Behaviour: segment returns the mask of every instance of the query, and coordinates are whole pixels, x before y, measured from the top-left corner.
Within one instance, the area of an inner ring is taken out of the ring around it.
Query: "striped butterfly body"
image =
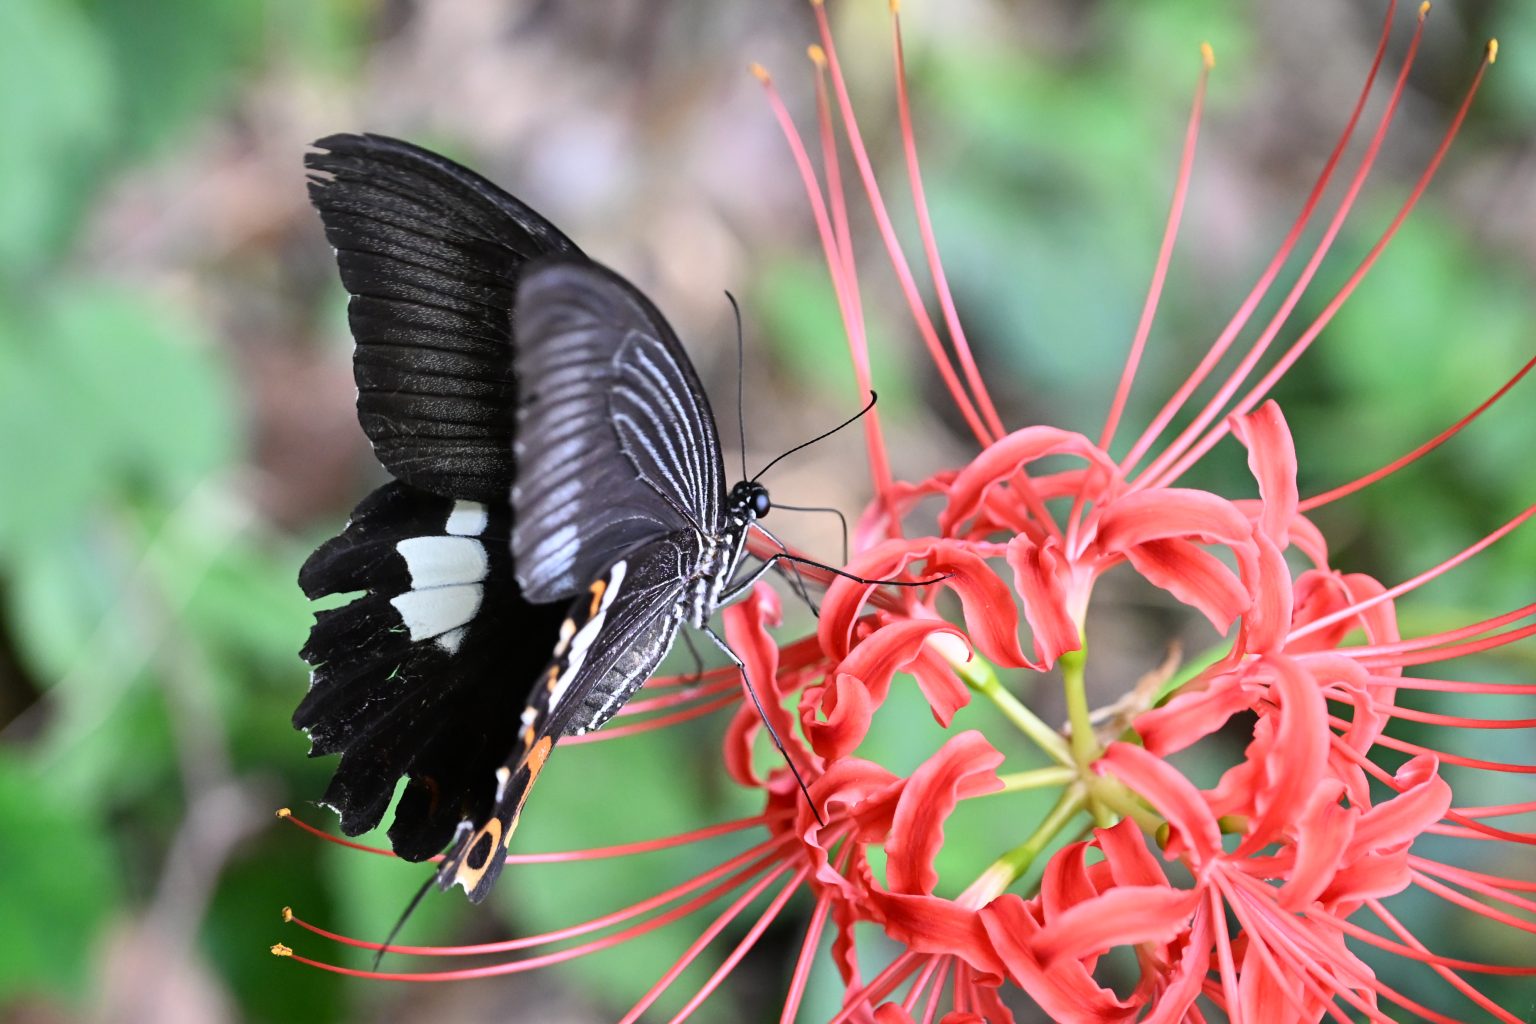
[[[760,569],[737,581],[749,529],[771,507],[764,487],[746,480],[727,492],[715,423],[697,374],[663,316],[630,283],[590,260],[541,216],[480,177],[434,153],[382,136],[337,135],[320,140],[308,157],[311,200],[320,212],[348,292],[360,423],[392,481],[362,500],[345,528],[308,558],[298,579],[308,597],[357,594],[341,607],[320,611],[301,656],[312,666],[311,686],[293,720],[311,739],[311,756],[342,755],[322,802],[336,810],[349,836],[380,823],[401,777],[406,779],[388,835],[397,855],[419,861],[450,848],[435,878],[442,889],[460,884],[476,903],[490,890],[526,797],[559,737],[600,728],[656,669],[685,623],[706,631],[713,610],[743,593]]]

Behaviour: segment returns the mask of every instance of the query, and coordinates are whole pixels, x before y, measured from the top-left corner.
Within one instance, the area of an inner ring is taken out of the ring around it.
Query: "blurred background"
[[[4,0],[0,19],[0,1022],[602,1021],[615,1018],[700,931],[690,923],[564,967],[495,982],[419,987],[348,982],[267,955],[279,939],[325,959],[337,954],[279,922],[284,904],[339,932],[380,938],[423,877],[423,869],[328,847],[275,820],[279,805],[330,828],[330,814],[312,805],[331,769],[288,724],[307,679],[297,655],[311,616],[293,580],[304,557],[382,477],[354,420],[344,293],[303,184],[306,145],[331,131],[380,130],[441,150],[505,186],[652,295],[679,331],[709,385],[734,465],[735,333],[723,290],[735,292],[745,312],[748,459],[757,465],[860,405],[799,180],[747,62],[765,63],[809,131],[811,11],[798,1],[615,0],[601,4],[490,0]],[[1157,329],[1126,422],[1137,429],[1191,368],[1274,249],[1341,127],[1376,42],[1382,3],[1081,0],[909,0],[904,12],[925,177],[946,265],[982,367],[1009,426],[1046,422],[1097,434],[1143,297],[1164,216],[1202,39],[1219,54],[1188,214]],[[1493,34],[1502,38],[1501,58],[1436,183],[1372,275],[1278,392],[1298,439],[1304,496],[1355,477],[1417,445],[1488,395],[1532,353],[1536,326],[1536,17],[1522,0],[1450,0],[1436,7],[1397,122],[1370,186],[1284,342],[1317,313],[1385,226],[1430,155]],[[1396,582],[1452,554],[1534,499],[1529,384],[1444,450],[1321,516],[1338,565]],[[657,836],[756,810],[719,772],[720,716],[664,733],[561,750],[524,817],[520,849],[557,850]],[[717,848],[654,858],[508,870],[488,906],[432,894],[402,940],[467,941],[538,932],[638,900],[723,859]],[[856,203],[882,410],[900,475],[919,479],[974,450],[918,348],[867,219]],[[864,127],[894,208],[904,199],[883,2],[834,0],[831,8]],[[1408,630],[1463,622],[1528,601],[1536,535],[1528,529],[1404,606]],[[868,496],[861,441],[853,430],[797,456],[769,476],[775,499],[859,511]],[[806,909],[796,901],[699,1020],[769,1020],[793,961]],[[1110,690],[1160,662],[1170,623],[1108,589]],[[916,708],[871,740],[870,757],[907,768],[943,739]],[[836,521],[787,513],[774,524],[790,541],[836,561]],[[1191,480],[1231,495],[1252,494],[1241,452],[1229,443]],[[1467,668],[1466,676],[1531,675],[1529,652]],[[837,992],[823,964],[803,1019],[830,1016]],[[1499,957],[1511,933],[1467,934],[1461,954]],[[659,1004],[664,1020],[713,968],[718,952]],[[1395,72],[1413,16],[1402,10],[1384,78]],[[1389,980],[1411,993],[1422,980],[1414,968]],[[1005,848],[983,834],[977,864]]]

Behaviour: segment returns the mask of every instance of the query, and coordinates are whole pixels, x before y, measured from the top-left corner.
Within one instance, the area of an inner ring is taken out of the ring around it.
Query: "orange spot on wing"
[[[590,590],[592,597],[588,612],[588,617],[591,618],[596,616],[601,605],[601,601],[607,586],[607,581],[601,579],[596,581],[591,585]]]

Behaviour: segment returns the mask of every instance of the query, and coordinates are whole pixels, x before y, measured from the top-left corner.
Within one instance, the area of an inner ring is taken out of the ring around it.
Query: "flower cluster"
[[[735,899],[625,1019],[634,1021],[728,925],[768,892],[767,905],[676,1019],[684,1018],[720,983],[797,891],[814,900],[781,1018],[795,1020],[824,936],[846,994],[837,1021],[1012,1021],[1012,1008],[1032,1004],[1058,1021],[1272,1020],[1453,1018],[1381,982],[1359,951],[1368,946],[1423,964],[1454,998],[1510,1023],[1520,1019],[1478,991],[1479,973],[1532,974],[1536,967],[1462,962],[1437,952],[1393,916],[1383,900],[1413,886],[1518,934],[1533,932],[1536,884],[1469,870],[1421,852],[1420,838],[1532,845],[1536,837],[1497,824],[1536,806],[1459,807],[1443,769],[1524,773],[1532,768],[1443,753],[1398,737],[1387,727],[1400,720],[1449,729],[1532,728],[1531,720],[1483,720],[1420,710],[1403,697],[1419,692],[1529,697],[1536,687],[1411,676],[1404,672],[1519,641],[1536,632],[1536,604],[1434,634],[1402,635],[1396,601],[1487,548],[1536,512],[1535,506],[1453,558],[1393,587],[1334,566],[1311,512],[1397,470],[1452,437],[1532,368],[1529,362],[1482,405],[1419,448],[1367,477],[1306,501],[1298,494],[1296,453],[1283,412],[1267,395],[1362,279],[1428,184],[1462,121],[1494,46],[1414,191],[1346,284],[1260,379],[1249,382],[1317,271],[1366,178],[1396,110],[1423,26],[1423,11],[1380,120],[1299,278],[1206,406],[1187,405],[1235,344],[1317,214],[1378,77],[1392,18],[1345,129],[1275,257],[1194,372],[1122,456],[1110,453],[1153,321],[1193,162],[1205,75],[1197,92],[1165,240],[1121,383],[1100,438],[1039,425],[1005,430],[966,346],[926,212],[894,13],[897,95],[916,220],[942,316],[931,319],[860,137],[824,10],[817,3],[820,174],[767,74],[758,69],[808,191],[861,386],[869,387],[869,359],[842,166],[845,146],[918,329],[980,449],[970,462],[914,483],[892,478],[877,412],[864,420],[875,498],[859,527],[849,574],[872,579],[944,579],[930,588],[873,588],[843,576],[830,581],[815,636],[788,643],[773,637],[778,600],[765,585],[723,615],[729,644],[742,656],[789,763],[764,774],[756,767],[763,723],[732,672],[651,684],[661,695],[633,702],[627,712],[649,718],[594,739],[734,706],[723,748],[726,772],[764,797],[762,814],[686,836],[571,856],[614,855],[758,828],[766,837],[714,871],[615,914],[553,934],[483,947],[398,952],[496,953],[604,933],[556,953],[469,970],[397,977],[457,978],[522,970],[624,941],[734,892]],[[1089,707],[1087,616],[1097,581],[1111,569],[1133,572],[1230,638],[1224,649],[1191,667],[1151,666],[1107,707]],[[859,754],[900,677],[909,677],[944,728],[972,698],[990,700],[1040,753],[1032,768],[1007,774],[995,736],[956,731],[905,778]],[[935,861],[956,805],[990,793],[1054,789],[1055,806],[956,897],[941,896]],[[1179,484],[1193,465],[1228,435],[1246,450],[1257,497],[1230,498]],[[1051,727],[1014,694],[1010,681],[1054,670],[1063,683],[1068,723]],[[1191,779],[1178,756],[1221,735],[1245,743],[1213,785]],[[871,974],[855,926],[877,927],[900,951]],[[918,506],[938,516],[935,535],[905,535]],[[1170,440],[1164,433],[1181,412],[1190,424]]]

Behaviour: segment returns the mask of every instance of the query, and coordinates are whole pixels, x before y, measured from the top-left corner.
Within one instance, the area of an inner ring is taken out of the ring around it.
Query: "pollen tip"
[[[823,6],[824,0],[810,0],[811,6],[819,8]]]
[[[807,47],[807,53],[810,60],[819,68],[825,68],[827,64],[827,58],[824,50],[819,44],[812,44]]]
[[[889,0],[889,9],[891,14],[896,15],[900,14],[900,0]]]
[[[1499,42],[1497,38],[1491,38],[1488,42],[1486,47],[1487,57],[1487,62],[1489,65],[1496,63],[1499,49]]]
[[[281,911],[281,915],[283,923],[291,923],[293,919],[293,912],[291,906],[284,906]]]
[[[1429,0],[1425,0],[1420,5],[1418,11],[1418,17],[1420,21],[1424,20],[1427,16],[1432,6]]]
[[[1214,68],[1216,62],[1215,58],[1214,49],[1208,41],[1203,41],[1200,45],[1202,61],[1207,71]]]
[[[292,817],[292,812],[290,808],[286,807],[281,807],[276,812],[276,817],[280,819],[286,819]]]
[[[293,950],[284,944],[280,943],[276,943],[269,948],[272,955],[280,957],[289,957],[293,956]]]
[[[757,62],[752,62],[749,66],[749,70],[761,83],[766,84],[771,83],[771,76],[765,67],[761,64]]]

